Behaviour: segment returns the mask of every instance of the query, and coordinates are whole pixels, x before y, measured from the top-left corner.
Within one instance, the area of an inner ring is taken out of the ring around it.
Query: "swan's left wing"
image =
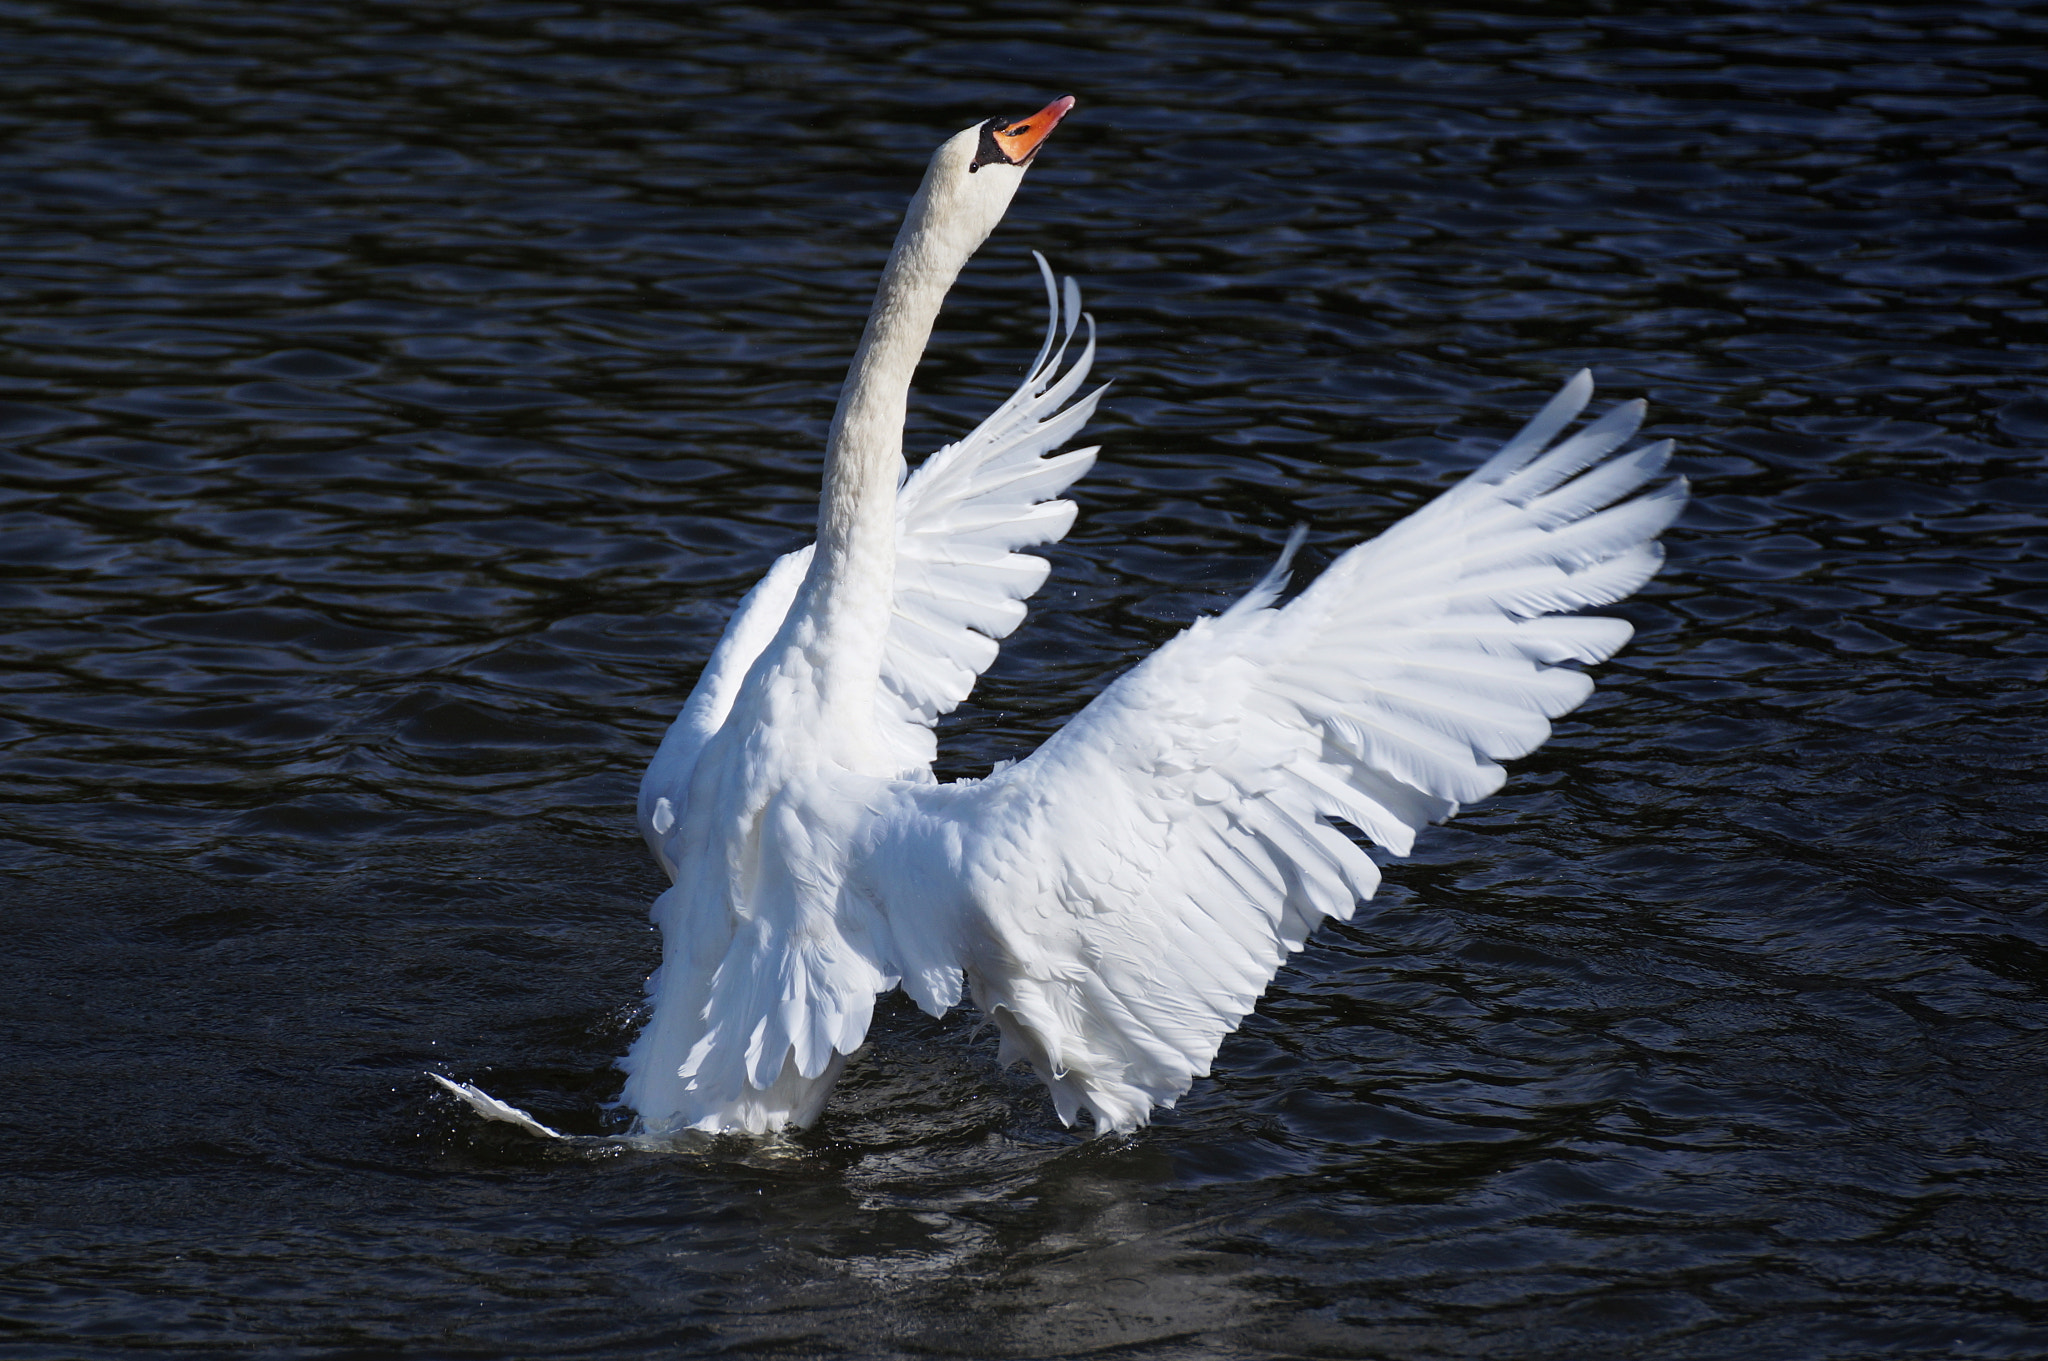
[[[812,559],[815,544],[779,557],[764,577],[740,601],[678,716],[673,720],[641,780],[637,800],[637,824],[656,859],[673,880],[678,868],[668,843],[670,835],[678,827],[698,758],[708,741],[724,723],[748,670],[780,629]]]
[[[1330,821],[1341,818],[1396,855],[1407,854],[1417,829],[1496,789],[1505,776],[1496,761],[1531,751],[1593,688],[1587,675],[1556,663],[1601,661],[1630,636],[1626,621],[1562,614],[1624,598],[1650,577],[1662,558],[1653,539],[1683,507],[1681,481],[1638,494],[1662,468],[1668,443],[1605,460],[1641,419],[1634,402],[1545,451],[1592,391],[1583,373],[1486,467],[1377,539],[1353,548],[1282,609],[1280,568],[1226,614],[1196,624],[1113,684],[1029,759],[981,783],[905,790],[866,857],[861,890],[884,907],[904,988],[930,1011],[958,1002],[964,980],[1003,1033],[1006,1057],[1031,1060],[1068,1121],[1087,1106],[1101,1129],[1129,1129],[1184,1092],[1322,916],[1346,917],[1378,884],[1376,864]]]
[[[1044,343],[1021,386],[968,436],[928,457],[909,477],[899,493],[895,598],[883,664],[879,724],[908,773],[925,771],[936,753],[931,725],[962,702],[1026,612],[1023,602],[1042,585],[1049,569],[1044,559],[1017,550],[1060,540],[1074,522],[1075,506],[1059,496],[1095,461],[1096,447],[1056,453],[1092,416],[1102,389],[1075,398],[1090,372],[1095,352],[1093,323],[1081,313],[1079,289],[1070,277],[1061,291],[1044,257],[1035,255],[1046,285],[1050,313]],[[1061,373],[1069,345],[1084,321],[1089,332],[1080,356]]]
[[[1076,508],[1059,495],[1093,464],[1096,448],[1053,455],[1093,414],[1101,388],[1073,400],[1090,372],[1095,351],[1092,323],[1081,355],[1061,372],[1070,343],[1085,320],[1073,279],[1061,291],[1043,257],[1035,255],[1047,288],[1049,315],[1045,340],[1020,387],[968,436],[928,457],[907,479],[899,494],[896,590],[878,698],[878,729],[909,778],[925,778],[936,751],[931,725],[962,702],[1026,612],[1023,603],[1043,582],[1049,567],[1043,559],[1016,550],[1059,540],[1072,525]],[[666,870],[676,873],[666,840],[679,822],[698,754],[723,723],[748,670],[779,629],[811,562],[814,544],[783,556],[739,605],[680,714],[672,724],[640,784],[637,816],[644,838]]]

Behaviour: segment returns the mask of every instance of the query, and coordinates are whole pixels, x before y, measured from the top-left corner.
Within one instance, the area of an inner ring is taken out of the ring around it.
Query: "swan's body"
[[[1031,1061],[1068,1122],[1085,1106],[1099,1129],[1130,1129],[1181,1095],[1323,915],[1345,918],[1377,885],[1374,862],[1325,818],[1343,818],[1395,855],[1409,851],[1414,830],[1499,787],[1497,758],[1527,753],[1592,689],[1584,674],[1550,664],[1604,659],[1630,635],[1626,622],[1555,614],[1625,597],[1658,566],[1654,538],[1683,504],[1677,483],[1616,505],[1658,474],[1667,444],[1601,462],[1640,421],[1638,402],[1547,450],[1592,391],[1583,373],[1477,474],[1374,541],[1352,548],[1285,608],[1275,608],[1285,563],[1227,613],[1198,623],[1115,683],[1031,757],[982,781],[933,782],[933,721],[963,700],[1047,571],[1043,561],[1015,551],[1061,537],[1075,513],[1058,495],[1092,463],[1093,449],[1051,456],[1089,417],[1096,396],[1076,400],[1094,345],[1059,377],[1079,298],[1070,283],[1031,378],[986,424],[903,479],[902,428],[910,378],[952,279],[999,219],[1036,148],[1071,100],[1019,124],[971,127],[939,148],[899,236],[830,432],[817,545],[781,559],[742,603],[642,783],[641,828],[674,882],[653,907],[665,941],[650,1020],[624,1062],[638,1132],[767,1130],[814,1121],[846,1059],[863,1041],[877,996],[898,985],[933,1015],[971,996],[999,1027],[1004,1058]]]

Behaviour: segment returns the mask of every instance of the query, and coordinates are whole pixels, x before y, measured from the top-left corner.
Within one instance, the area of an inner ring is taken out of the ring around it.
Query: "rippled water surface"
[[[0,903],[6,934],[0,1352],[228,1354],[1666,1358],[2032,1357],[2048,1349],[2048,938],[2040,895],[2048,568],[2048,18],[2027,4],[1765,3],[695,6],[674,3],[0,2]],[[1699,492],[1598,696],[1490,802],[1427,836],[1356,923],[1324,929],[1176,1112],[1122,1142],[1062,1130],[1034,1082],[995,1068],[993,1036],[891,1005],[822,1125],[787,1149],[569,1155],[454,1108],[420,1070],[472,1078],[569,1130],[599,1132],[657,942],[643,915],[659,879],[631,827],[630,790],[740,591],[809,532],[823,429],[900,208],[942,136],[1070,90],[1081,99],[951,301],[913,400],[912,446],[945,442],[1009,390],[1037,344],[1036,247],[1083,280],[1115,385],[1091,431],[1106,449],[1030,622],[943,736],[946,774],[1025,753],[1122,667],[1249,584],[1297,520],[1321,560],[1452,481],[1581,365],[1610,399],[1644,395]]]

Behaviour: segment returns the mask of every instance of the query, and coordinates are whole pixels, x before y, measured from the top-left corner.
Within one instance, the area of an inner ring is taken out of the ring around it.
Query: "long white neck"
[[[906,467],[902,441],[909,388],[944,300],[968,256],[964,251],[935,251],[932,246],[950,244],[930,230],[929,192],[921,192],[907,215],[884,271],[858,348],[845,381],[828,436],[817,536],[817,564],[812,575],[845,576],[849,561],[884,549],[893,561],[895,494]]]
[[[969,173],[980,130],[971,128],[939,147],[898,234],[829,431],[815,556],[791,614],[807,616],[813,629],[809,649],[818,662],[822,699],[846,721],[864,726],[878,679],[894,586],[897,490],[906,471],[902,443],[909,387],[946,295],[966,262],[999,221],[1023,173],[1018,167],[994,163]]]

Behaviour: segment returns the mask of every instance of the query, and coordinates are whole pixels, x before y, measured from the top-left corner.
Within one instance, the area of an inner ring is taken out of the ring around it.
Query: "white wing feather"
[[[1047,458],[1092,416],[1102,388],[1071,401],[1088,376],[1095,354],[1092,320],[1082,314],[1079,288],[1068,278],[1062,298],[1049,264],[1034,251],[1047,291],[1049,315],[1045,339],[1024,383],[968,436],[930,456],[908,477],[899,494],[896,596],[878,700],[881,734],[909,778],[926,778],[936,749],[931,725],[962,702],[1026,612],[1022,602],[1042,585],[1049,568],[1043,559],[1014,550],[1059,540],[1073,524],[1073,503],[1055,499],[1093,464],[1096,447]],[[651,850],[673,878],[676,867],[666,840],[677,824],[704,743],[722,727],[749,669],[780,628],[809,567],[813,547],[782,556],[741,602],[640,783],[638,821]],[[1081,356],[1061,374],[1067,347],[1084,321],[1089,333]]]
[[[1555,447],[1548,442],[1585,405],[1593,385],[1583,372],[1483,469],[1376,539],[1351,549],[1286,607],[1274,608],[1287,560],[1224,615],[1199,622],[1117,681],[1030,758],[982,783],[908,789],[881,819],[853,888],[885,906],[903,987],[931,1011],[954,1004],[965,981],[1002,1031],[1006,1058],[1032,1061],[1068,1122],[1085,1106],[1101,1129],[1131,1129],[1183,1093],[1322,917],[1347,918],[1380,878],[1374,862],[1330,821],[1347,821],[1393,854],[1409,853],[1416,830],[1499,788],[1502,759],[1528,753],[1593,689],[1586,675],[1554,664],[1604,660],[1630,636],[1626,621],[1558,615],[1611,602],[1641,587],[1661,561],[1654,537],[1684,505],[1680,479],[1628,500],[1662,470],[1668,442],[1598,463],[1636,429],[1642,405],[1630,402]]]
[[[1095,350],[1092,320],[1080,312],[1079,288],[1068,278],[1063,304],[1048,263],[1034,252],[1047,288],[1049,318],[1045,340],[1025,382],[968,436],[928,457],[905,482],[898,499],[898,549],[894,613],[884,654],[880,725],[907,772],[927,770],[936,753],[932,725],[966,699],[977,679],[997,655],[997,644],[1026,617],[1023,602],[1042,585],[1049,569],[1045,560],[1015,550],[1058,541],[1073,524],[1075,506],[1057,498],[1095,462],[1094,446],[1047,458],[1077,433],[1094,412],[1101,388],[1075,399],[1092,366]],[[1082,353],[1062,376],[1059,371],[1078,325],[1085,322],[1089,333]]]

